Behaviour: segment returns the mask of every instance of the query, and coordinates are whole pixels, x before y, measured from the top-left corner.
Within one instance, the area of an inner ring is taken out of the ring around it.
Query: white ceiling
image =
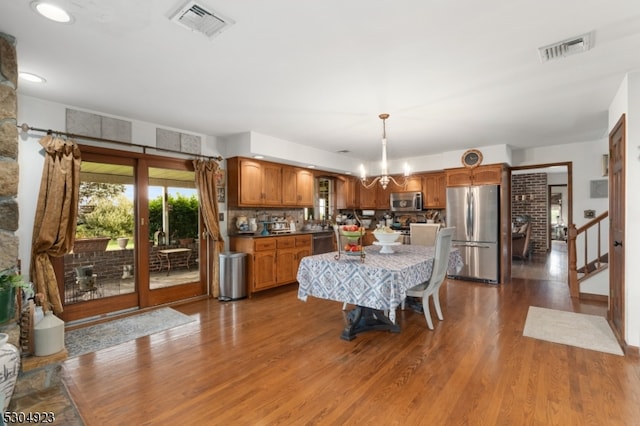
[[[515,149],[596,140],[607,136],[607,109],[626,72],[640,69],[640,0],[456,0],[411,0],[397,1],[361,0],[312,2],[296,0],[204,0],[200,3],[234,20],[236,24],[212,40],[169,21],[169,16],[185,2],[181,0],[134,1],[122,0],[51,0],[69,10],[76,20],[71,26],[47,21],[30,9],[29,0],[0,1],[0,31],[16,37],[19,69],[40,74],[48,80],[43,86],[20,81],[19,93],[96,111],[220,137],[250,131],[332,152],[350,150],[347,155],[370,161],[379,158],[382,124],[377,115],[384,112],[391,115],[387,123],[390,159],[506,143]],[[593,50],[556,61],[541,63],[537,48],[589,32],[594,32]]]

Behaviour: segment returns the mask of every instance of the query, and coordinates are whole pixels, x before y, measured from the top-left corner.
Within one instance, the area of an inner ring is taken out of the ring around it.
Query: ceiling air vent
[[[578,53],[584,52],[592,48],[592,35],[588,33],[583,35],[552,44],[539,48],[539,55],[542,62],[545,62],[558,59]]]
[[[209,9],[201,4],[194,1],[189,1],[171,16],[170,20],[190,30],[204,34],[208,38],[212,39],[230,26],[236,23],[235,21]]]

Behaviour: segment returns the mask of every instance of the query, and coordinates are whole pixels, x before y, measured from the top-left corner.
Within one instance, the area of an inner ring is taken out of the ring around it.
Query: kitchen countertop
[[[306,231],[285,232],[277,233],[272,233],[267,235],[263,235],[259,232],[252,233],[230,234],[229,237],[250,238],[278,237],[281,236],[291,236],[309,234],[333,234],[334,230],[308,230]]]

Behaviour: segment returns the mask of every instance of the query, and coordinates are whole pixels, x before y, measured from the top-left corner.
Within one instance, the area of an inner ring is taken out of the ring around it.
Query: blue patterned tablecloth
[[[299,266],[297,277],[299,283],[298,298],[304,301],[310,296],[358,305],[383,310],[389,310],[389,319],[395,322],[395,310],[405,298],[407,290],[429,279],[432,271],[435,247],[411,245],[393,246],[394,254],[380,254],[380,246],[366,246],[365,262],[361,264],[359,256],[349,256],[342,254],[339,260],[335,259],[336,252],[304,257]],[[452,249],[449,260],[449,271],[458,270],[464,265],[458,249]]]

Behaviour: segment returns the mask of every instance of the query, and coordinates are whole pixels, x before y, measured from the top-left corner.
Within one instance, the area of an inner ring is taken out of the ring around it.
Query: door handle
[[[622,246],[623,245],[621,241],[614,241],[614,247],[618,246]]]

